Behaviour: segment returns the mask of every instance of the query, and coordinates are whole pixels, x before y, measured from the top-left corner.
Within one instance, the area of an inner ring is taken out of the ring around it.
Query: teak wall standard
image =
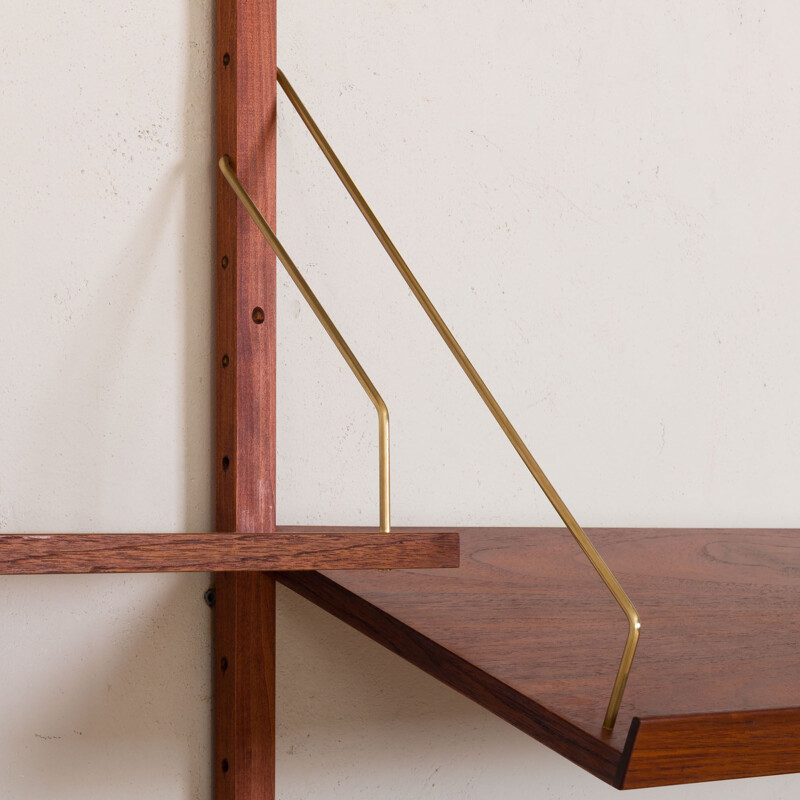
[[[216,530],[222,532],[275,531],[275,460],[276,268],[275,257],[219,174],[217,179],[216,344]],[[268,800],[274,797],[275,605],[275,579],[263,573],[216,574],[215,653],[215,795],[218,800]],[[227,154],[270,224],[276,224],[276,0],[217,0],[217,157]]]

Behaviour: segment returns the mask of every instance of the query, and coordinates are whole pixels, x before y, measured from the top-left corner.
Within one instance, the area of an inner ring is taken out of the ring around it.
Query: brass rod
[[[390,533],[390,464],[389,419],[387,406],[365,371],[277,237],[237,177],[228,157],[224,156],[219,159],[219,168],[236,195],[290,276],[361,385],[377,411],[379,424],[379,515],[381,532]]]
[[[396,267],[440,335],[526,466],[626,616],[628,623],[627,639],[612,690],[603,725],[608,730],[613,729],[636,650],[641,625],[637,611],[612,572],[571,513],[481,378],[360,192],[282,71],[278,68],[277,77],[279,84]]]

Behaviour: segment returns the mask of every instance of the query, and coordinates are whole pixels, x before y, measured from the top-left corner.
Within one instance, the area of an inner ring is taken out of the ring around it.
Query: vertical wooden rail
[[[222,177],[218,173],[217,196],[216,320],[216,530],[222,532],[275,531],[275,257]],[[274,775],[275,691],[275,586],[273,578],[263,573],[220,573],[216,574],[215,645],[215,795],[217,800],[273,800],[275,793]],[[217,158],[226,153],[271,225],[275,226],[276,82],[276,0],[217,0]]]

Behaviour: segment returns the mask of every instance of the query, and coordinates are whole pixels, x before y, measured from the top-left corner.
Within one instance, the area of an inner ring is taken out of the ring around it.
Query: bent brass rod
[[[390,463],[389,418],[387,406],[365,371],[277,237],[237,177],[228,157],[224,155],[219,161],[219,168],[236,195],[290,276],[361,385],[377,411],[379,423],[379,505],[380,531],[390,533]]]
[[[548,479],[449,329],[329,144],[282,71],[278,69],[277,80],[300,117],[425,312],[520,457],[626,616],[628,623],[628,634],[606,712],[603,727],[610,730],[614,726],[637,647],[641,624],[638,613],[617,579],[571,513]]]

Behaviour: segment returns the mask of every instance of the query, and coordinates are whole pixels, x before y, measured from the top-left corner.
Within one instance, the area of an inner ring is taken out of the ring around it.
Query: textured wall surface
[[[800,265],[798,6],[794,3],[564,2],[298,0],[280,3],[279,60],[444,316],[580,521],[588,525],[799,525]],[[32,0],[4,8],[0,53],[0,147],[4,190],[0,195],[0,531],[210,529],[212,152],[212,3]],[[201,600],[207,576],[0,578],[0,634],[4,655],[0,705],[0,800],[210,799],[210,613]],[[279,230],[287,246],[389,403],[393,424],[393,510],[396,523],[551,524],[555,519],[285,102],[279,108]],[[612,790],[288,592],[279,593],[278,791],[281,798],[606,798]],[[372,524],[377,518],[377,433],[372,408],[292,286],[281,275],[279,310],[279,521]],[[648,791],[655,798],[796,798],[800,777],[791,776]]]

